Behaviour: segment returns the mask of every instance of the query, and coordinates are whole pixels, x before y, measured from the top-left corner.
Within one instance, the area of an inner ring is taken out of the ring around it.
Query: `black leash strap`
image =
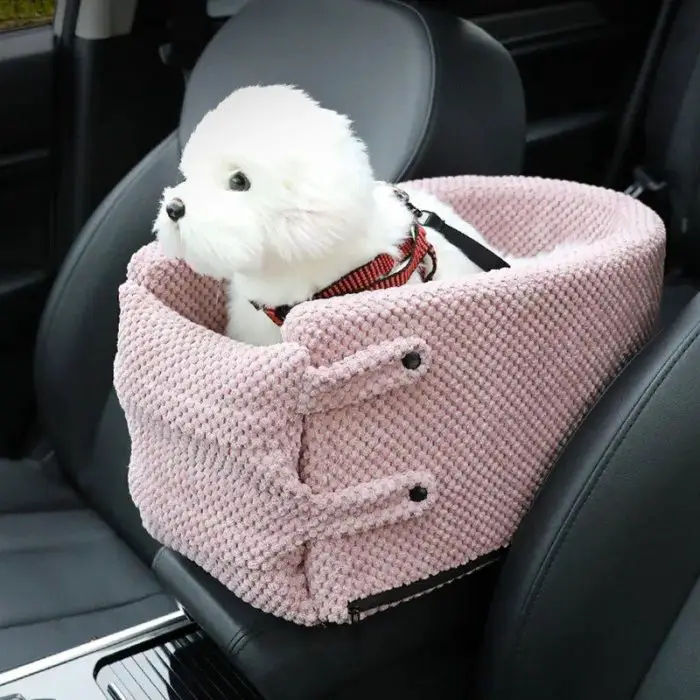
[[[450,226],[435,213],[427,211],[422,211],[412,204],[406,192],[395,186],[394,193],[411,212],[419,224],[433,229],[443,235],[450,243],[456,247],[468,258],[484,271],[489,271],[510,268],[510,264],[488,248],[464,233]]]
[[[484,271],[491,271],[501,269],[510,268],[510,264],[488,248],[464,233],[450,226],[436,214],[427,211],[422,213],[420,220],[421,224],[435,230],[444,236],[446,240],[456,247],[468,258]]]

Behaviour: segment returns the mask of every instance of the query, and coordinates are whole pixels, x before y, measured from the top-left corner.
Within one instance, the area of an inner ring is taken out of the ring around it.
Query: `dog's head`
[[[235,91],[202,119],[185,145],[180,166],[185,181],[164,191],[154,230],[166,254],[186,260],[197,272],[227,279],[235,273],[252,274],[275,271],[291,264],[322,258],[365,228],[371,214],[374,177],[364,144],[353,133],[349,118],[321,106],[299,89],[283,85],[246,87]]]

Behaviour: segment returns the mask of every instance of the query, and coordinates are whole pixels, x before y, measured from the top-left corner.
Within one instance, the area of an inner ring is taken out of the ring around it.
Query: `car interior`
[[[0,0],[0,417],[0,700],[98,700],[258,698],[268,700],[462,698],[489,700],[689,700],[700,697],[700,553],[693,554],[694,530],[700,523],[700,341],[700,128],[700,0],[213,0]],[[350,116],[368,147],[377,178],[392,182],[459,174],[520,175],[571,180],[625,191],[657,211],[667,228],[666,280],[655,336],[609,386],[570,439],[500,560],[439,589],[354,624],[302,627],[258,611],[182,556],[149,537],[128,492],[129,432],[112,384],[119,310],[117,293],[132,254],[153,239],[152,226],[163,187],[178,181],[179,154],[198,121],[232,91],[247,84],[297,84],[323,103]]]

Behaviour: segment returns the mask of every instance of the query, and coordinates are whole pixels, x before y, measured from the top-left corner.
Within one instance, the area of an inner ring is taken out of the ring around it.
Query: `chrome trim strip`
[[[176,611],[122,631],[103,637],[10,670],[0,674],[0,690],[3,685],[11,683],[26,677],[78,659],[89,654],[108,649],[113,646],[122,645],[131,641],[138,642],[141,638],[150,634],[169,631],[190,622],[189,617],[181,610]]]

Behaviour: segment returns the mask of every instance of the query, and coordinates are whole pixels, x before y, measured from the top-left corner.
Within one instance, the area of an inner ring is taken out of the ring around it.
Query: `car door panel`
[[[490,12],[482,2],[481,11],[473,20],[505,45],[517,63],[523,82],[527,105],[528,129],[525,170],[528,174],[598,182],[614,144],[618,120],[642,57],[646,41],[658,4],[658,0],[642,0],[634,4],[613,0],[602,2],[518,2],[514,0],[493,0]],[[510,7],[510,11],[497,11],[504,6]]]
[[[0,384],[0,455],[12,455],[19,452],[22,433],[30,416],[32,405],[32,354],[37,324],[48,289],[48,271],[52,201],[50,145],[51,140],[53,31],[49,24],[42,26],[0,31],[0,94],[5,98],[0,101]]]

